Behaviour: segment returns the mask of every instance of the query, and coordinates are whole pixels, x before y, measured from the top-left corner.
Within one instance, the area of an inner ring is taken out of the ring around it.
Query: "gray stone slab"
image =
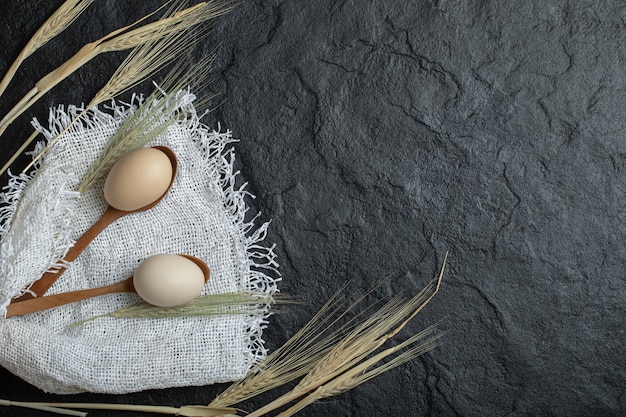
[[[212,87],[221,94],[219,107],[204,120],[234,130],[242,179],[257,198],[250,203],[262,219],[273,219],[267,239],[276,243],[283,276],[282,291],[303,296],[309,303],[273,317],[265,335],[270,347],[276,346],[297,330],[341,283],[350,279],[351,292],[363,291],[388,273],[400,272],[380,290],[382,299],[398,292],[414,294],[436,273],[447,249],[451,254],[441,293],[403,334],[400,340],[442,318],[447,332],[443,346],[344,395],[304,409],[301,416],[618,416],[626,413],[625,296],[626,90],[626,9],[623,2],[369,1],[316,1],[243,1],[232,13],[217,20],[212,35],[190,55],[195,58],[219,46]],[[99,2],[89,16],[25,66],[8,98],[15,99],[50,65],[61,63],[71,49],[148,10],[150,5],[113,1]],[[14,2],[0,5],[0,31],[4,39],[0,67],[6,69],[30,34],[59,3]],[[123,56],[99,59],[53,91],[28,116],[45,117],[46,105],[87,101]],[[117,396],[81,395],[83,400],[168,403],[205,402],[223,387],[194,387]],[[0,371],[1,397],[26,400],[52,399],[4,371]],[[29,123],[24,116],[0,142],[3,156],[18,147]],[[22,411],[0,410],[0,415],[18,416]]]

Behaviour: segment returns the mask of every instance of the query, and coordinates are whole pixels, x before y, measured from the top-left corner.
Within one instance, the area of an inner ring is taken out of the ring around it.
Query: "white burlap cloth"
[[[83,175],[124,118],[134,109],[133,104],[116,104],[112,113],[91,112],[88,119],[75,126],[56,143],[32,176],[13,177],[0,198],[0,364],[28,382],[48,392],[71,393],[86,391],[106,393],[123,393],[155,388],[196,385],[230,381],[243,377],[252,365],[266,354],[261,336],[267,314],[149,319],[100,318],[74,328],[67,328],[70,324],[135,303],[140,299],[134,294],[116,294],[103,296],[42,312],[19,317],[5,318],[7,304],[57,262],[78,237],[100,217],[106,208],[102,193],[103,180],[81,196],[75,191]],[[168,195],[152,210],[126,216],[111,225],[97,237],[49,290],[49,294],[108,285],[130,277],[140,261],[156,253],[185,253],[204,259],[212,271],[203,293],[219,293],[247,290],[274,293],[278,278],[273,248],[262,245],[267,225],[255,226],[251,220],[245,220],[247,192],[235,186],[231,132],[215,132],[200,123],[194,112],[191,117],[169,128],[168,132],[149,145],[164,145],[174,149],[179,161],[178,175]],[[64,129],[81,109],[51,109],[49,128],[41,130],[48,140]]]

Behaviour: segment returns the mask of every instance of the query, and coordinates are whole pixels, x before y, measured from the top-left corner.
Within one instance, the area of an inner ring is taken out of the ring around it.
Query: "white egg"
[[[205,277],[201,268],[193,261],[183,256],[171,254],[158,254],[145,259],[137,268],[134,275],[133,282],[136,291],[142,299],[151,304],[161,307],[172,307],[184,304],[192,300],[200,294],[205,284]]]

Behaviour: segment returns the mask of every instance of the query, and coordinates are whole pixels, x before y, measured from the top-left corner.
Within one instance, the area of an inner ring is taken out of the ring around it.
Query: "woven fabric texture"
[[[59,260],[81,234],[97,221],[107,207],[102,194],[103,180],[81,195],[76,190],[81,178],[125,117],[137,107],[138,98],[130,104],[112,104],[109,112],[91,111],[89,117],[71,127],[51,149],[32,175],[14,176],[1,195],[0,230],[0,365],[44,391],[63,394],[81,392],[124,393],[156,388],[209,384],[236,380],[244,376],[251,366],[265,355],[261,333],[266,324],[267,314],[147,319],[100,318],[72,328],[72,323],[110,312],[139,301],[137,294],[111,294],[20,317],[5,318],[6,306],[46,271],[59,265]],[[168,132],[148,145],[169,146],[177,155],[179,167],[172,189],[157,206],[145,212],[127,215],[106,228],[68,268],[47,294],[51,294],[112,284],[129,277],[143,259],[158,253],[190,254],[204,260],[211,268],[211,278],[202,293],[224,293],[238,291],[276,292],[279,277],[272,247],[263,244],[268,223],[257,225],[246,216],[246,190],[235,186],[231,132],[216,132],[203,125],[192,110],[192,116],[169,127]],[[61,132],[82,109],[72,107],[51,109],[48,128],[38,127],[49,141]]]

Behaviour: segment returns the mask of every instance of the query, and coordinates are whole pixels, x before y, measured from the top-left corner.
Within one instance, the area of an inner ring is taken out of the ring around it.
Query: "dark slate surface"
[[[204,121],[232,129],[240,140],[236,147],[243,179],[258,198],[250,203],[264,220],[273,219],[267,241],[276,243],[284,279],[281,290],[305,297],[310,303],[273,318],[265,334],[269,347],[275,347],[296,331],[337,287],[350,278],[352,292],[361,291],[391,271],[402,273],[384,287],[383,298],[398,292],[415,293],[437,272],[446,249],[452,252],[441,293],[401,337],[445,317],[446,345],[351,392],[305,409],[301,416],[618,416],[626,414],[625,283],[626,105],[626,9],[622,1],[499,2],[493,1],[246,1],[216,23],[215,33],[191,55],[196,57],[221,45],[214,73],[214,87],[221,95],[222,105]],[[108,1],[99,1],[76,25],[27,63],[0,105],[5,112],[32,83],[86,42],[142,14],[158,2]],[[47,106],[88,101],[124,56],[116,55],[98,59],[50,93],[0,139],[3,160],[29,135],[28,118],[45,118]],[[0,398],[21,400],[117,401],[176,405],[206,402],[223,387],[189,387],[119,396],[94,395],[60,396],[46,395],[3,370],[0,374]],[[3,41],[0,68],[5,70],[37,26],[61,3],[57,2],[4,2],[0,7],[0,31]],[[44,415],[0,408],[0,416]],[[93,411],[92,416],[121,415]]]

